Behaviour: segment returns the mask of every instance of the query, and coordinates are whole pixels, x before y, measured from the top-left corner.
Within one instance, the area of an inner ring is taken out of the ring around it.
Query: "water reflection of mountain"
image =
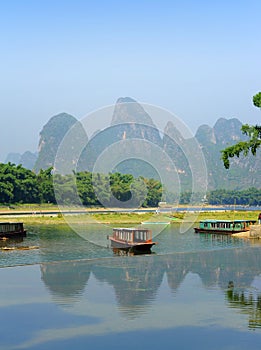
[[[126,257],[122,259],[116,259],[110,264],[107,262],[97,264],[93,266],[92,271],[97,280],[109,283],[114,288],[116,299],[121,310],[124,313],[130,317],[135,317],[139,313],[143,311],[146,305],[148,305],[155,297],[158,289],[161,285],[164,273],[164,265],[161,266],[156,263],[154,258],[151,259],[140,255],[138,260],[132,257]]]
[[[41,264],[42,279],[52,294],[61,298],[76,297],[83,293],[88,281],[91,271],[97,282],[107,283],[113,287],[119,309],[128,317],[132,317],[137,314],[146,310],[156,297],[158,290],[162,283],[165,272],[170,290],[175,292],[179,287],[187,274],[191,272],[199,275],[206,288],[213,287],[219,287],[226,292],[229,281],[233,281],[234,286],[242,291],[247,290],[255,278],[261,274],[261,248],[245,248],[243,249],[226,249],[206,252],[173,254],[162,256],[157,255],[128,257],[121,257],[87,261],[75,261],[52,264]]]
[[[42,279],[48,289],[53,297],[58,300],[66,303],[71,300],[82,294],[88,281],[90,274],[90,266],[84,262],[76,261],[66,261],[68,262],[50,263],[41,265],[41,271]]]
[[[191,261],[190,271],[198,274],[205,286],[211,286],[216,285],[223,289],[227,288],[228,282],[232,280],[235,286],[247,287],[261,271],[261,260],[260,249],[251,248],[253,249],[227,249],[220,251],[212,252],[210,251],[203,254],[198,253],[193,262]]]

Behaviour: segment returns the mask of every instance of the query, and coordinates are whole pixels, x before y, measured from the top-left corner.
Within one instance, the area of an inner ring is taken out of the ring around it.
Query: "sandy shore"
[[[241,232],[232,234],[233,237],[243,238],[247,238],[247,239],[251,238],[250,235],[250,231],[245,231],[247,232]]]

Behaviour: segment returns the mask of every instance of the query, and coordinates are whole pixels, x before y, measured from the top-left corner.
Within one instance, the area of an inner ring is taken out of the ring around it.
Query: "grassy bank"
[[[40,224],[53,225],[64,224],[68,221],[72,223],[87,224],[103,223],[106,224],[136,224],[149,220],[152,214],[148,213],[140,214],[132,213],[134,214],[122,213],[124,214],[116,213],[103,213],[105,214],[99,213],[101,214],[86,214],[65,216],[27,216],[12,218],[5,218],[0,221],[8,221],[12,222],[17,221],[21,221],[25,224]]]
[[[258,215],[260,211],[249,211],[245,210],[247,211],[235,211],[215,212],[205,212],[200,213],[200,220],[206,219],[210,219],[212,218],[218,220],[238,220],[242,219],[251,220],[257,220],[258,216]]]
[[[35,215],[15,217],[3,217],[0,219],[2,222],[9,221],[9,222],[20,221],[24,222],[24,224],[52,225],[64,224],[68,221],[81,224],[95,223],[114,224],[139,224],[145,221],[159,221],[164,222],[168,221],[173,222],[181,222],[184,220],[193,222],[205,219],[215,219],[226,220],[241,219],[256,220],[260,211],[229,211],[221,212],[217,211],[215,212],[185,213],[168,213],[164,214],[146,213],[103,213],[74,215],[67,216],[65,217],[61,215]]]

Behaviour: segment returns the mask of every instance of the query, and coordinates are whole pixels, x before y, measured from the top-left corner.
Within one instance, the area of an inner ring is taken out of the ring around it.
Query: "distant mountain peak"
[[[120,97],[117,101],[115,105],[114,111],[113,113],[111,125],[123,124],[128,123],[134,123],[141,124],[150,125],[154,127],[153,121],[149,115],[145,110],[142,105],[133,99],[129,97]]]
[[[123,103],[137,103],[137,101],[129,97],[120,97],[116,102],[116,104]]]
[[[227,119],[223,118],[219,118],[213,127],[215,135],[217,140],[220,144],[225,145],[236,142],[245,138],[245,136],[243,136],[241,131],[242,123],[236,118]]]
[[[5,163],[11,162],[17,165],[21,164],[24,167],[31,170],[34,168],[35,163],[37,159],[37,152],[33,153],[29,151],[27,151],[22,154],[18,153],[9,153],[7,157],[6,158]]]
[[[195,137],[201,145],[202,144],[207,143],[211,143],[216,144],[217,140],[216,141],[215,133],[213,128],[206,124],[204,124],[200,126],[197,131]]]
[[[216,122],[214,126],[214,130],[215,129],[221,126],[226,125],[236,125],[237,127],[241,127],[242,125],[242,123],[236,118],[229,118],[229,119],[221,117],[222,118],[219,118]]]
[[[77,123],[77,119],[71,115],[66,113],[60,113],[50,118],[48,122],[44,126],[40,133],[40,137],[38,149],[39,154],[35,165],[34,169],[37,173],[41,169],[45,169],[49,167],[54,165],[56,154],[59,146],[64,137],[71,127]]]

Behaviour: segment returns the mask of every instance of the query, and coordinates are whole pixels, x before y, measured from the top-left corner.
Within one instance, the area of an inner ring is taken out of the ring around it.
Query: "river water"
[[[115,256],[109,245],[107,238],[113,229],[109,226],[103,225],[85,225],[84,228],[79,225],[75,231],[67,225],[49,225],[40,226],[34,225],[27,227],[28,231],[27,236],[21,242],[13,241],[5,241],[0,243],[0,247],[18,248],[27,247],[37,247],[37,249],[27,250],[18,249],[10,250],[0,250],[0,267],[14,266],[19,265],[28,265],[38,263],[85,259],[104,258]],[[193,227],[189,228],[187,232],[181,233],[179,224],[172,224],[170,225],[151,225],[150,227],[155,234],[153,240],[157,243],[152,249],[152,253],[159,255],[163,255],[171,253],[197,252],[221,249],[247,247],[252,243],[248,241],[228,236],[206,235],[199,235],[194,233]]]
[[[21,247],[37,247],[37,249],[25,250],[0,250],[0,310],[1,325],[0,332],[0,349],[131,349],[160,349],[164,348],[185,349],[260,349],[261,336],[261,246],[259,242],[247,241],[223,236],[195,235],[192,228],[182,234],[178,224],[171,224],[160,231],[155,238],[158,243],[153,249],[153,255],[119,256],[114,254],[104,239],[110,229],[94,226],[85,227],[85,231],[76,232],[66,226],[29,226],[26,238],[21,242],[2,242],[2,245]]]

